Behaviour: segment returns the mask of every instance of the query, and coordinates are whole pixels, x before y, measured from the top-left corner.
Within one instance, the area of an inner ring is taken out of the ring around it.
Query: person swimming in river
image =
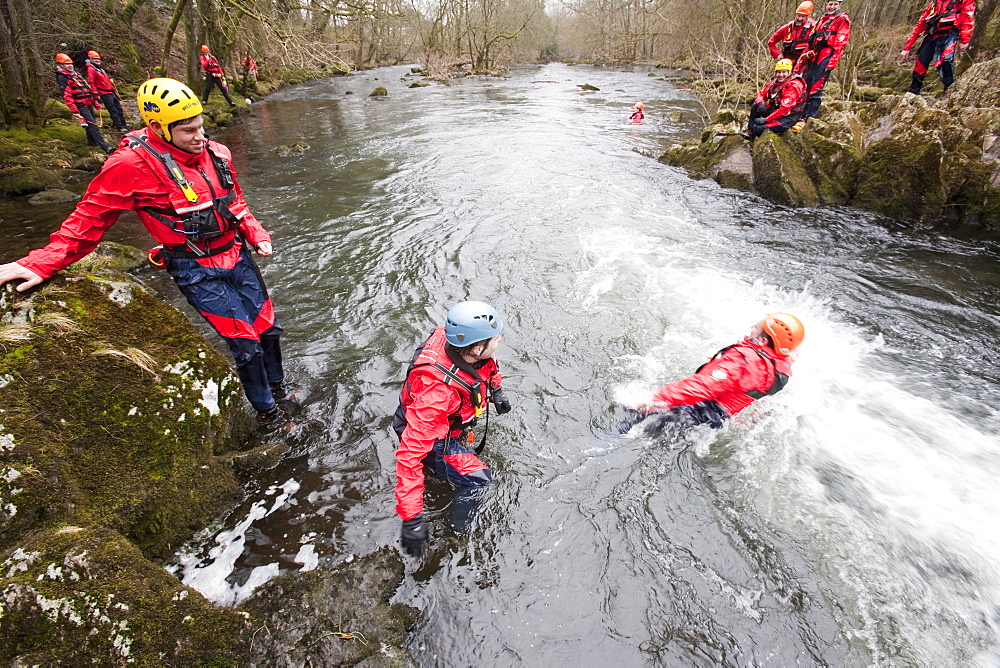
[[[635,121],[641,121],[644,117],[644,103],[638,102],[633,107],[634,111],[630,117],[630,120]]]
[[[741,341],[719,350],[691,376],[667,384],[654,393],[650,399],[631,406],[633,418],[622,423],[622,432],[654,415],[655,419],[647,424],[647,431],[658,431],[670,426],[685,427],[707,424],[714,428],[721,428],[725,421],[759,399],[776,393],[785,387],[791,375],[792,353],[804,340],[804,327],[798,318],[788,313],[771,313],[753,325],[749,334]]]

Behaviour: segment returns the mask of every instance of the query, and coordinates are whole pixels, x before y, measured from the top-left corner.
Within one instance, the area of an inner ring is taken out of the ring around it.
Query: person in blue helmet
[[[489,402],[493,403],[500,416],[510,411],[512,406],[501,388],[502,376],[493,357],[502,338],[503,322],[494,307],[479,301],[462,301],[447,312],[444,326],[438,327],[415,352],[408,369],[392,425],[401,442],[396,453],[396,511],[402,520],[401,545],[410,556],[420,556],[429,538],[429,531],[423,515],[424,467],[456,488],[452,513],[452,525],[459,530],[466,530],[474,517],[479,501],[492,481],[492,472],[479,458],[485,444],[485,433],[477,448],[472,429],[484,412],[488,426]]]

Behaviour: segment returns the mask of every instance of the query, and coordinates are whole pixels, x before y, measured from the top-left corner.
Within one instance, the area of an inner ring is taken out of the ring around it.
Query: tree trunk
[[[188,0],[177,0],[174,9],[173,14],[165,35],[164,47],[159,66],[155,72],[160,76],[167,76],[167,70],[166,68],[171,48],[173,38]]]

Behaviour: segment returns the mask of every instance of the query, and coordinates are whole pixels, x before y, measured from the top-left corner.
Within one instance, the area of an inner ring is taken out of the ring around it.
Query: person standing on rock
[[[814,7],[812,0],[805,0],[797,7],[794,20],[777,29],[768,40],[768,46],[772,59],[788,59],[794,62],[808,49],[810,34],[816,24],[811,17]],[[779,51],[779,43],[781,43],[781,48]]]
[[[87,53],[88,57],[85,63],[87,75],[87,80],[93,91],[99,96],[110,115],[117,132],[124,133],[128,130],[123,108],[113,81],[102,65],[101,55],[97,51],[91,50]]]
[[[107,154],[113,153],[114,148],[109,145],[103,135],[97,123],[97,117],[101,110],[99,99],[84,77],[76,71],[72,60],[66,53],[59,53],[55,55],[56,65],[56,79],[64,101],[74,117],[85,130],[88,144],[99,148]]]
[[[840,10],[842,4],[841,0],[827,0],[825,7],[825,13],[816,23],[809,37],[809,49],[801,56],[796,65],[795,71],[801,72],[806,82],[808,94],[804,117],[801,122],[804,127],[805,119],[817,117],[820,108],[823,89],[830,74],[836,67],[850,36],[850,17]]]
[[[190,87],[170,78],[154,78],[140,85],[137,96],[138,109],[147,126],[124,136],[119,149],[106,162],[74,210],[45,246],[14,262],[0,265],[0,285],[19,278],[18,292],[30,289],[91,252],[123,212],[133,209],[150,234],[161,244],[147,253],[151,264],[167,270],[187,300],[228,343],[248,400],[257,412],[260,426],[269,431],[286,425],[288,417],[275,401],[287,397],[279,340],[282,332],[261,275],[250,254],[251,248],[263,257],[272,255],[271,238],[250,211],[237,181],[229,148],[208,140],[203,131],[202,106]]]
[[[656,421],[647,424],[649,429],[681,428],[707,424],[714,428],[721,428],[725,421],[757,400],[782,390],[791,376],[792,354],[805,338],[804,326],[796,316],[786,313],[771,313],[752,327],[749,335],[739,342],[721,349],[689,377],[669,383],[661,388],[648,400],[631,406],[637,414],[622,424],[622,432],[656,412]]]
[[[229,94],[224,72],[219,61],[210,51],[209,46],[202,44],[201,49],[202,53],[199,58],[201,66],[206,78],[204,92],[202,98],[202,105],[207,104],[208,99],[213,87],[217,86],[228,103],[231,108],[236,106]]]
[[[937,69],[945,91],[954,83],[954,62],[956,50],[964,52],[968,47],[975,25],[976,0],[932,0],[924,10],[900,53],[900,58],[904,60],[909,57],[911,49],[919,37],[923,34],[923,40],[916,54],[911,85],[907,92],[920,95],[927,71],[932,62]]]
[[[805,81],[801,75],[792,73],[793,63],[788,59],[781,59],[775,66],[774,77],[756,97],[751,108],[748,127],[751,138],[755,139],[767,130],[780,134],[791,128],[795,128],[797,124],[803,117],[807,97]]]
[[[451,523],[459,531],[467,530],[475,515],[480,500],[492,481],[492,472],[478,457],[484,447],[489,423],[489,402],[493,403],[499,416],[508,413],[512,406],[501,388],[502,376],[493,357],[500,342],[503,323],[496,309],[482,302],[464,300],[447,311],[444,326],[438,327],[416,351],[409,366],[393,421],[393,428],[401,441],[396,453],[396,511],[402,520],[401,545],[410,556],[420,556],[429,538],[429,531],[423,514],[424,466],[455,488]],[[472,429],[485,411],[484,435],[477,449]]]

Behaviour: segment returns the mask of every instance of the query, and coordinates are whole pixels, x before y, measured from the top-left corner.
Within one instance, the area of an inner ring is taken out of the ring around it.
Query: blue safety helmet
[[[445,332],[447,342],[456,347],[464,347],[492,338],[501,332],[503,328],[503,324],[497,311],[486,303],[475,301],[464,301],[457,304],[448,311],[445,322]]]

